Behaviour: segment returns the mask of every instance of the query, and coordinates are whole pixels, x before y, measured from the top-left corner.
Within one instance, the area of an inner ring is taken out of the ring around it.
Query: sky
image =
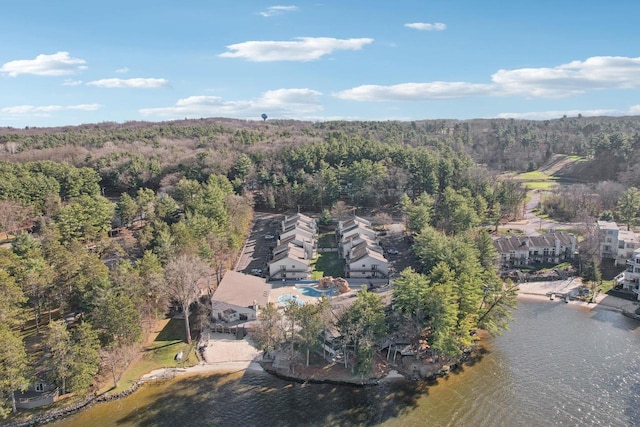
[[[159,121],[188,118],[219,117],[259,120],[264,112],[270,119],[329,120],[402,120],[491,118],[544,119],[582,115],[640,115],[640,2],[636,0],[552,0],[395,0],[324,0],[280,2],[245,0],[90,0],[4,0],[0,13],[0,125],[19,128],[73,125],[104,122]]]

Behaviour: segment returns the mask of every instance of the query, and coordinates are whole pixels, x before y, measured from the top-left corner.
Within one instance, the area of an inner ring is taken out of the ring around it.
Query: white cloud
[[[62,84],[64,86],[78,86],[83,84],[83,80],[66,79],[65,80]]]
[[[121,74],[127,73],[130,70],[126,67],[121,67],[123,68],[116,69],[115,72]]]
[[[264,17],[270,17],[283,14],[284,13],[288,12],[297,11],[298,7],[294,5],[289,5],[291,6],[272,6],[268,7],[265,11],[260,12],[260,15]]]
[[[632,115],[640,115],[640,105],[634,105],[629,108],[629,114]]]
[[[440,81],[427,83],[406,83],[388,86],[374,85],[363,85],[333,94],[338,98],[347,100],[364,101],[415,101],[435,99],[448,99],[491,94],[495,89],[493,85],[483,84],[477,84],[462,82],[441,82]]]
[[[87,82],[87,85],[106,88],[137,88],[150,89],[166,87],[169,83],[168,80],[160,78],[136,78],[128,79],[110,78],[108,79],[104,79]]]
[[[57,76],[73,74],[79,71],[87,68],[85,60],[71,57],[68,52],[59,52],[50,55],[42,54],[38,55],[35,59],[29,60],[16,60],[5,63],[0,69],[0,71],[8,74],[13,77],[23,74],[29,74],[47,76]]]
[[[280,61],[312,61],[329,54],[336,50],[360,50],[364,46],[373,42],[374,40],[370,38],[362,38],[340,39],[324,37],[299,37],[291,41],[250,41],[226,46],[231,52],[226,52],[219,55],[220,57],[233,58],[243,58],[247,60],[257,62]]]
[[[501,87],[506,94],[519,94],[538,97],[565,97],[581,94],[591,90],[616,89],[631,89],[640,87],[640,57],[635,58],[625,57],[609,57],[591,57],[584,61],[576,61],[550,68],[527,68],[511,70],[500,70],[492,75],[492,81]]]
[[[436,23],[408,23],[404,25],[406,27],[422,31],[443,31],[447,28],[446,24],[442,23]]]
[[[52,112],[67,111],[95,111],[102,107],[100,104],[81,104],[77,105],[48,105],[44,106],[24,105],[0,108],[0,113],[3,113],[11,115],[47,115]]]
[[[281,89],[264,92],[259,98],[248,100],[229,101],[217,96],[192,96],[178,100],[174,107],[150,108],[138,110],[143,116],[171,117],[217,117],[254,118],[259,119],[261,114],[265,113],[272,117],[300,118],[306,115],[322,111],[323,107],[318,100],[322,93],[311,89],[302,88],[298,89]]]
[[[627,89],[640,89],[640,58],[620,57],[592,57],[582,61],[575,61],[554,67],[526,68],[498,71],[492,75],[490,83],[448,82],[441,81],[418,83],[404,83],[386,86],[380,85],[364,85],[345,90],[334,94],[337,98],[359,101],[414,101],[457,98],[475,96],[519,96],[549,98],[557,98],[573,96],[596,90]]]
[[[620,112],[616,110],[606,109],[598,109],[596,110],[568,110],[532,112],[516,113],[502,113],[497,115],[496,118],[507,118],[531,120],[547,120],[559,118],[564,116],[571,117],[576,117],[579,115],[587,117],[588,116],[620,115]]]

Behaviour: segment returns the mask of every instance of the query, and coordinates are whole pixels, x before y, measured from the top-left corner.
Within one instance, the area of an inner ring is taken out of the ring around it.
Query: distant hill
[[[190,168],[197,167],[228,174],[240,154],[245,154],[258,164],[264,155],[319,142],[346,138],[416,147],[431,147],[434,151],[449,150],[467,153],[477,162],[497,171],[523,172],[553,167],[554,175],[577,181],[619,180],[630,185],[640,185],[640,170],[636,172],[636,165],[640,163],[640,116],[624,117],[576,117],[540,121],[505,119],[390,121],[349,122],[345,121],[315,122],[284,120],[253,121],[219,118],[157,122],[102,123],[52,128],[0,128],[0,155],[2,159],[18,162],[45,159],[68,162],[77,166],[91,166],[106,174],[114,175],[122,163],[140,162],[150,175],[163,176],[174,172],[189,173]],[[143,175],[142,179],[156,186],[161,184]],[[566,156],[560,162],[558,154]],[[110,176],[115,183],[118,177]]]

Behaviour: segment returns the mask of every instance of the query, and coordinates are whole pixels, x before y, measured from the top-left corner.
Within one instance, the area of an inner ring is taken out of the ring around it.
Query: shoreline
[[[148,382],[169,380],[179,376],[194,376],[212,374],[231,374],[239,372],[261,372],[285,380],[304,384],[309,383],[343,385],[357,387],[376,385],[383,381],[396,380],[413,381],[408,375],[402,374],[398,368],[391,367],[378,377],[363,378],[318,378],[289,374],[265,365],[270,363],[263,360],[262,355],[246,340],[236,340],[225,334],[211,334],[207,344],[207,349],[215,349],[216,357],[193,366],[185,368],[163,368],[154,370],[143,375],[128,389],[113,395],[105,394],[89,397],[76,406],[64,408],[28,420],[18,420],[8,425],[12,427],[26,427],[46,424],[75,414],[91,406],[107,401],[123,398],[133,393],[141,386]],[[519,300],[531,300],[564,303],[562,296],[582,286],[580,278],[574,278],[561,281],[520,283],[517,298]],[[599,294],[593,303],[577,300],[571,300],[571,304],[592,310],[598,308],[615,311],[640,322],[640,316],[634,313],[639,303],[605,294]],[[434,379],[450,372],[463,365],[466,360],[462,360],[452,364],[447,371],[440,371],[424,380]],[[236,353],[239,345],[244,342],[243,353]],[[557,300],[551,301],[549,295],[555,292]],[[252,347],[248,354],[246,345]],[[243,358],[229,360],[235,356]]]
[[[569,279],[557,281],[535,282],[518,283],[519,288],[517,298],[518,300],[527,299],[540,301],[544,300],[547,301],[561,303],[565,294],[571,294],[583,285],[581,278],[578,277]],[[589,302],[571,298],[570,303],[591,310],[598,308],[620,312],[622,314],[628,317],[640,320],[640,316],[634,313],[639,306],[639,302],[601,293],[595,297],[593,302]],[[555,300],[551,301],[550,296],[551,293],[555,294]]]

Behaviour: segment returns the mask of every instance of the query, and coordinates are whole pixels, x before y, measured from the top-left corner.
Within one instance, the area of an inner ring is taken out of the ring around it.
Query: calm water
[[[430,385],[394,380],[376,387],[358,388],[340,386],[291,384],[262,373],[240,373],[178,379],[161,386],[146,386],[128,398],[94,407],[73,417],[57,422],[54,426],[228,426],[370,425],[407,426],[640,426],[640,322],[628,319],[618,313],[601,309],[591,311],[563,302],[520,301],[511,330],[487,344],[487,352],[481,360],[457,373]]]

